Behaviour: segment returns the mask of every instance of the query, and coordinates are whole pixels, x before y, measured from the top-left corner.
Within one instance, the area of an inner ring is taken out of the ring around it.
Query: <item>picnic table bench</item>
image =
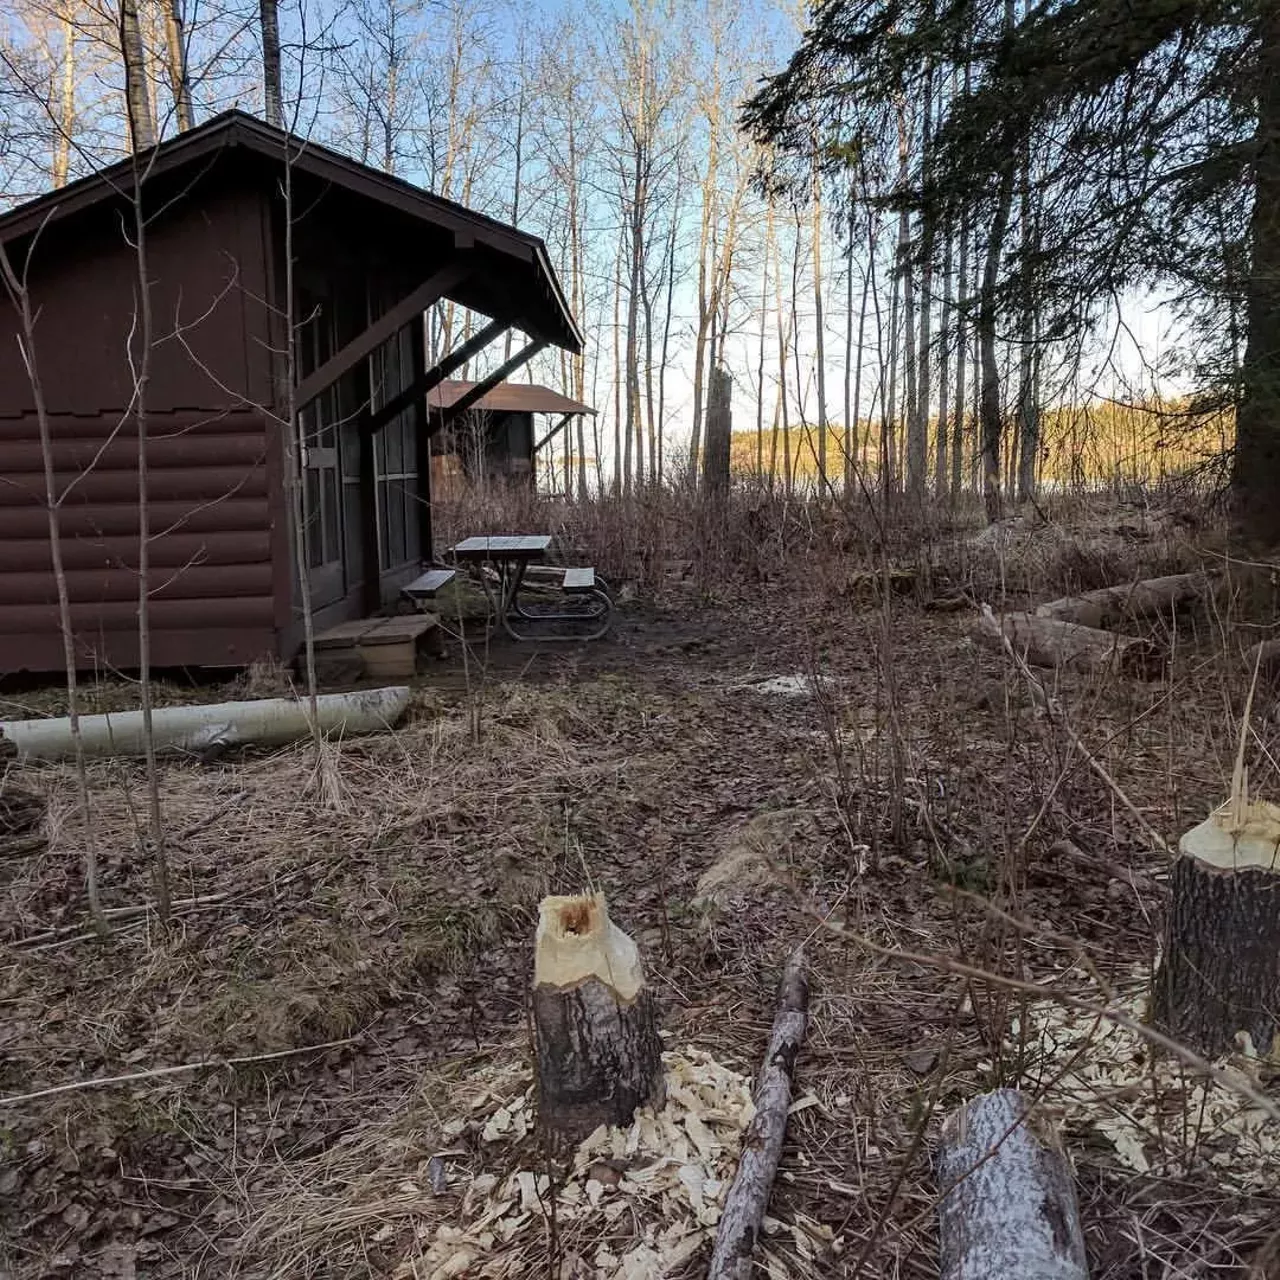
[[[454,561],[474,565],[490,606],[491,615],[514,640],[574,641],[601,638],[608,630],[612,619],[613,601],[597,580],[594,568],[565,568],[559,584],[565,600],[549,604],[520,598],[530,565],[546,556],[552,541],[547,535],[482,535],[465,538],[451,550]],[[497,586],[484,571],[485,567],[491,567]]]

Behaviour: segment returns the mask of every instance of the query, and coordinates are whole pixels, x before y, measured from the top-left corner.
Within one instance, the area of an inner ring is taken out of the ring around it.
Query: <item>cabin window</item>
[[[385,571],[418,561],[421,555],[419,534],[417,437],[415,411],[409,407],[376,433],[374,453],[375,463],[379,566]],[[380,347],[371,358],[371,405],[376,409],[412,383],[414,371],[413,348],[413,329],[410,325]]]

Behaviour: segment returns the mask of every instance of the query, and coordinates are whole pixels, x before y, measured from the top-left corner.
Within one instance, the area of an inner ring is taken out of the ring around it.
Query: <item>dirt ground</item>
[[[934,612],[926,594],[895,598],[776,584],[718,601],[690,585],[624,608],[614,637],[592,646],[497,646],[462,665],[456,650],[420,678],[407,723],[395,734],[219,761],[165,764],[163,790],[177,905],[167,933],[147,911],[151,859],[136,837],[142,774],[120,762],[93,765],[94,839],[115,929],[101,942],[85,927],[73,775],[65,767],[27,767],[10,775],[48,802],[48,848],[0,860],[0,1274],[11,1280],[51,1277],[410,1277],[430,1232],[459,1212],[460,1187],[482,1170],[503,1174],[526,1154],[448,1135],[460,1088],[492,1071],[528,1074],[526,1003],[537,902],[545,893],[603,889],[618,922],[639,940],[672,1043],[689,1044],[750,1075],[768,1034],[779,967],[791,947],[807,941],[815,999],[796,1089],[814,1099],[794,1116],[762,1256],[774,1276],[936,1276],[934,1148],[941,1117],[978,1091],[1008,1082],[1044,1094],[1074,1160],[1094,1277],[1237,1276],[1280,1210],[1273,1183],[1240,1173],[1229,1124],[1205,1146],[1138,1105],[1134,1088],[1094,1084],[1087,1107],[1067,1087],[1074,1077],[1027,993],[949,973],[937,956],[1092,999],[1145,986],[1156,951],[1166,862],[1143,825],[1033,701],[1004,658],[969,641],[969,612]],[[1146,823],[1171,839],[1221,801],[1239,690],[1216,653],[1220,627],[1191,619],[1165,676],[1145,682],[1070,677],[1053,685],[1071,722]],[[737,869],[712,905],[697,902],[699,878],[728,857]],[[438,1195],[423,1180],[425,1161],[447,1148],[453,1177]],[[54,1093],[57,1086],[138,1073],[137,1080]],[[772,676],[801,676],[792,695],[756,687]],[[523,1274],[550,1275],[550,1242]]]

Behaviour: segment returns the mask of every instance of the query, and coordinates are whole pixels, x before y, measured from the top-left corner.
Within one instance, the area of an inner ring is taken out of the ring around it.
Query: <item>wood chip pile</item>
[[[1126,1028],[1053,1003],[1034,1006],[1020,1028],[1015,1020],[1009,1041],[1043,1053],[1038,1073],[1047,1105],[1064,1109],[1068,1128],[1101,1140],[1120,1164],[1137,1173],[1171,1177],[1206,1175],[1224,1192],[1253,1193],[1270,1191],[1280,1183],[1280,1126],[1264,1111],[1230,1087],[1198,1076],[1168,1054],[1154,1053],[1146,1040]],[[1219,1064],[1227,1080],[1256,1087],[1272,1068],[1245,1052]],[[1140,1022],[1146,1017],[1146,975],[1137,968],[1113,1004]]]
[[[598,1128],[577,1147],[555,1199],[555,1225],[563,1260],[561,1275],[599,1280],[654,1280],[677,1273],[712,1238],[737,1161],[742,1134],[754,1114],[749,1080],[693,1046],[663,1054],[668,1099],[659,1113],[643,1108],[629,1128]],[[470,1179],[454,1220],[440,1225],[425,1252],[400,1269],[399,1280],[443,1280],[458,1276],[494,1278],[529,1275],[536,1258],[546,1258],[549,1234],[550,1184],[546,1168],[518,1168],[504,1177],[488,1171]],[[504,1146],[520,1147],[519,1156],[532,1163],[537,1148],[521,1141],[534,1130],[534,1101],[532,1088],[514,1097],[489,1100],[482,1115],[449,1121],[444,1133],[455,1140],[478,1126],[482,1144],[494,1150],[490,1165],[503,1164]]]

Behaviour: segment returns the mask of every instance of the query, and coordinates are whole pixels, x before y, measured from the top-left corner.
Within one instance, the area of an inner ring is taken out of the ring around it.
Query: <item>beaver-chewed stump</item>
[[[1171,890],[1162,960],[1156,979],[1153,1012],[1155,1022],[1175,1038],[1210,1059],[1251,1047],[1258,1056],[1280,1061],[1280,807],[1265,802],[1239,803],[1232,801],[1182,837],[1171,877]]]
[[[536,943],[533,1003],[538,1081],[538,1121],[546,1133],[576,1142],[601,1125],[628,1125],[640,1106],[660,1107],[664,1100],[664,1082],[653,995],[645,983],[637,944],[609,919],[604,895],[548,897],[542,901]]]

